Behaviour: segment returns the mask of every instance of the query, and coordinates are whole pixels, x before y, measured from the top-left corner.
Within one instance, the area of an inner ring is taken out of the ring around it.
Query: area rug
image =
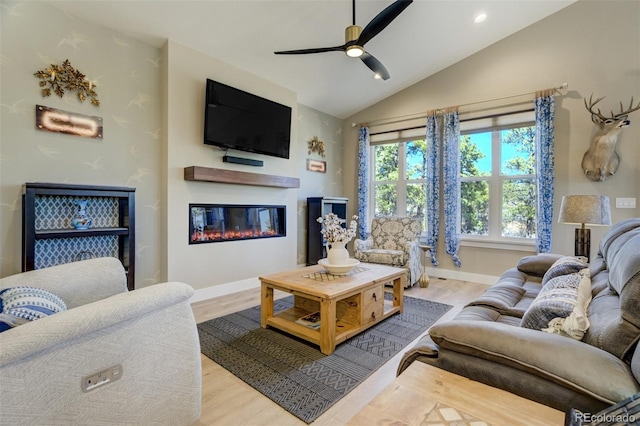
[[[404,313],[392,316],[339,345],[331,355],[323,355],[317,346],[274,329],[261,329],[260,324],[260,307],[258,306],[198,324],[202,353],[306,423],[311,423],[319,416],[425,331],[450,309],[450,305],[404,296]],[[274,312],[290,308],[293,303],[293,296],[274,301]]]

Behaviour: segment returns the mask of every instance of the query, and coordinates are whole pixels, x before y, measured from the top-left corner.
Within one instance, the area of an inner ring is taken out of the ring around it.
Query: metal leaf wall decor
[[[325,156],[325,143],[322,141],[316,136],[315,136],[307,142],[308,144],[308,154],[311,154],[312,152],[316,152],[324,158]]]
[[[91,98],[91,104],[97,107],[101,106],[98,99],[98,95],[95,90],[96,86],[94,82],[88,80],[85,75],[73,67],[67,58],[61,65],[56,65],[52,64],[49,68],[42,69],[35,72],[34,76],[40,79],[39,85],[41,88],[42,97],[47,97],[54,93],[62,98],[66,91],[75,91],[80,102],[84,102],[86,98]]]

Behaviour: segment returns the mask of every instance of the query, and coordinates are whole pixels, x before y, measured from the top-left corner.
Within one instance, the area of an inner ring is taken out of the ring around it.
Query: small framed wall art
[[[36,105],[36,126],[39,130],[52,132],[63,133],[88,138],[103,139],[103,121],[101,117],[91,116],[69,112],[40,105]]]
[[[326,173],[326,161],[322,161],[316,160],[307,159],[307,170],[314,172]]]

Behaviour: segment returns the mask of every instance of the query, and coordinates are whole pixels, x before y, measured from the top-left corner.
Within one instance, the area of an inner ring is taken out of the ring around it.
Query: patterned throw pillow
[[[36,320],[59,312],[66,311],[66,305],[62,299],[50,292],[39,288],[24,286],[18,286],[5,289],[0,291],[0,333],[27,322]]]
[[[578,301],[578,288],[582,277],[578,273],[557,276],[549,280],[540,291],[523,316],[521,322],[521,327],[539,330],[547,328],[551,320],[555,318],[566,318],[572,313]]]
[[[578,273],[580,279],[578,287],[577,301],[571,313],[566,317],[557,317],[550,320],[548,328],[543,329],[543,331],[570,337],[577,340],[582,340],[590,325],[589,319],[587,313],[589,305],[592,299],[590,268],[585,268]]]
[[[588,266],[588,264],[582,260],[576,257],[569,256],[565,256],[555,261],[551,267],[547,271],[544,275],[542,281],[543,286],[549,281],[554,278],[559,276],[576,273]]]

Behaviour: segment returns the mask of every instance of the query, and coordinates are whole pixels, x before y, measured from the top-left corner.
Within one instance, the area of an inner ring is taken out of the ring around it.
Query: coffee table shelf
[[[329,281],[319,281],[309,277],[320,272],[326,273],[323,267],[319,265],[274,274],[260,278],[262,287],[261,320],[262,327],[272,327],[319,345],[323,353],[330,354],[335,350],[335,346],[403,309],[403,294],[405,273],[403,269],[371,264],[363,264],[362,272],[353,275],[334,277]],[[274,289],[294,294],[294,307],[278,312],[273,312],[273,295]],[[320,312],[320,328],[314,329],[295,322],[301,318],[315,312]],[[393,285],[393,300],[386,300],[384,285],[389,283]]]

